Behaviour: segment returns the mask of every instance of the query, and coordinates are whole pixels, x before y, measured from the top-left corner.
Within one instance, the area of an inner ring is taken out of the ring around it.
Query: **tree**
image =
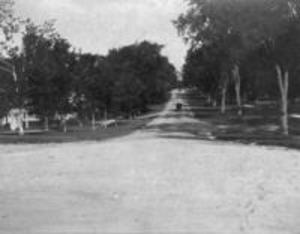
[[[137,75],[138,71],[137,71],[135,66],[138,60],[136,56],[136,51],[135,46],[128,46],[120,49],[119,50],[115,49],[110,51],[107,58],[109,63],[111,67],[112,75],[114,79],[112,91],[112,104],[115,112],[119,112],[124,113],[130,117],[134,117],[134,112],[141,107],[142,101],[140,97],[146,88],[141,81],[141,77]]]
[[[237,18],[236,15],[240,9],[236,6],[238,1],[234,0],[225,0],[221,1],[215,0],[189,0],[189,7],[186,13],[180,15],[175,24],[180,34],[184,37],[185,41],[190,42],[192,48],[200,47],[204,45],[217,45],[225,52],[226,56],[223,57],[225,63],[230,65],[231,75],[235,84],[236,97],[238,109],[238,114],[242,115],[242,108],[240,86],[241,88],[240,61],[244,55],[244,46],[243,41],[239,32],[234,26]],[[223,74],[228,71],[222,71]],[[225,86],[227,82],[223,82]]]
[[[0,102],[1,109],[2,111],[1,115],[6,115],[13,108],[17,108],[19,111],[16,124],[20,135],[24,135],[23,122],[23,114],[21,110],[24,106],[25,99],[24,98],[25,86],[24,77],[22,76],[23,66],[23,61],[21,57],[22,52],[22,48],[17,45],[16,38],[19,34],[21,29],[21,25],[25,23],[18,18],[13,15],[13,1],[7,0],[2,0],[0,3],[0,32],[1,36],[0,47],[0,68],[1,72],[7,74],[2,76],[4,80],[4,85],[1,89],[2,102]]]
[[[11,76],[11,74],[5,71],[1,70],[0,71],[1,82],[0,93],[0,118],[7,116],[8,112],[14,107],[12,100],[14,100],[15,90],[14,91],[15,86],[14,85],[14,81]]]
[[[111,68],[111,74],[114,78],[113,94],[112,99],[112,104],[115,110],[125,113],[129,116],[133,117],[136,112],[142,112],[146,110],[148,105],[158,103],[165,101],[169,90],[176,84],[176,72],[174,66],[170,64],[167,58],[161,55],[162,46],[154,43],[147,42],[143,42],[127,46],[117,49],[111,50],[107,58],[107,60]]]
[[[298,43],[299,39],[298,29],[299,19],[300,2],[295,0],[285,1],[287,0],[274,0],[276,1],[266,0],[261,1],[253,0],[244,5],[243,11],[239,14],[245,17],[255,16],[238,24],[240,32],[250,45],[259,46],[263,45],[266,52],[268,61],[272,64],[276,73],[281,99],[282,121],[282,128],[285,135],[289,134],[288,125],[288,113],[289,81],[291,71],[294,70],[298,63],[299,59],[298,55],[299,45]]]
[[[47,22],[41,26],[29,25],[23,39],[25,55],[26,65],[25,73],[28,79],[28,107],[33,112],[44,118],[45,130],[49,129],[48,123],[50,118],[53,118],[55,114],[62,115],[69,112],[70,110],[71,83],[72,83],[69,69],[71,60],[69,51],[70,45],[66,40],[62,38],[56,33],[52,22]]]
[[[200,91],[208,97],[208,103],[216,103],[219,97],[219,92],[221,89],[221,112],[225,114],[226,106],[226,102],[227,90],[229,85],[229,81],[228,74],[229,66],[226,61],[227,55],[226,50],[223,49],[216,44],[211,44],[209,45],[203,45],[199,48],[194,49],[192,48],[189,50],[183,70],[183,75],[185,84],[197,87]]]
[[[276,72],[278,85],[280,93],[281,99],[282,123],[282,127],[285,135],[289,135],[288,126],[288,111],[289,89],[290,83],[295,84],[296,85],[299,68],[300,58],[299,52],[300,46],[300,26],[299,28],[300,19],[292,19],[290,24],[287,28],[288,31],[278,36],[275,40],[269,41],[265,41],[263,48],[265,52],[265,58],[269,64],[274,67]],[[293,80],[290,82],[290,78]],[[295,90],[293,94],[295,95]]]
[[[225,0],[221,1],[217,0],[189,0],[189,7],[187,12],[181,15],[175,23],[179,31],[187,41],[191,42],[193,46],[201,44],[206,44],[212,41],[219,41],[218,43],[229,50],[230,54],[229,59],[232,65],[232,77],[234,77],[238,106],[240,102],[240,86],[241,82],[240,75],[240,66],[247,53],[264,44],[269,53],[274,55],[272,60],[273,62],[273,67],[277,74],[278,84],[281,96],[281,103],[283,115],[282,122],[284,134],[288,134],[288,120],[287,105],[290,69],[282,63],[278,62],[279,54],[275,53],[278,39],[283,35],[287,35],[288,30],[290,30],[290,26],[299,20],[300,1],[295,0]],[[288,50],[286,44],[281,47],[286,53]]]
[[[110,68],[107,62],[104,57],[99,56],[90,54],[76,54],[77,60],[74,66],[73,74],[74,78],[74,90],[73,90],[75,102],[75,109],[83,115],[88,113],[88,118],[91,117],[92,127],[95,130],[96,113],[103,111],[104,115],[104,118],[107,118],[107,112],[111,103],[111,97],[113,82],[113,78],[110,74]]]

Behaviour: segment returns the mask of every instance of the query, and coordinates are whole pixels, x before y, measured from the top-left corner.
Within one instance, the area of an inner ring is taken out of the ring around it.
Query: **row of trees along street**
[[[188,4],[186,12],[180,15],[174,23],[181,35],[190,45],[183,73],[185,85],[197,87],[214,101],[220,103],[222,113],[226,112],[226,98],[232,99],[234,94],[238,108],[238,114],[242,116],[242,101],[247,102],[262,98],[279,99],[282,113],[282,129],[284,134],[288,134],[288,102],[299,97],[300,77],[300,4],[299,0],[187,0]]]
[[[60,36],[55,29],[54,21],[49,21],[41,25],[35,25],[29,20],[22,20],[13,16],[13,6],[12,1],[1,1],[0,9],[1,13],[0,22],[2,34],[1,47],[2,56],[0,70],[1,81],[0,94],[0,117],[6,116],[11,108],[25,109],[38,116],[44,120],[45,129],[49,129],[49,121],[56,116],[63,116],[69,113],[77,113],[80,120],[90,121],[94,126],[96,118],[107,118],[107,116],[124,116],[128,118],[146,111],[149,105],[163,102],[167,99],[168,92],[176,82],[176,72],[174,66],[170,64],[167,58],[161,54],[163,46],[158,44],[145,41],[120,48],[110,50],[107,56],[98,55],[87,53],[82,53],[74,48],[68,41]],[[21,46],[16,46],[16,39],[22,36]],[[22,122],[19,131],[23,132]],[[61,122],[65,122],[63,117]]]

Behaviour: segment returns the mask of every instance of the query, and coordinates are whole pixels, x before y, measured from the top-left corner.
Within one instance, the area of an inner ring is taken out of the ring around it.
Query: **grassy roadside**
[[[159,112],[163,110],[165,104],[162,104],[149,107],[150,111],[144,115],[136,119],[132,120],[123,120],[119,122],[117,126],[105,128],[98,127],[97,130],[93,131],[91,126],[82,126],[84,127],[74,126],[68,127],[68,131],[69,132],[65,133],[61,131],[52,130],[47,132],[39,131],[33,131],[28,133],[23,136],[20,136],[14,133],[8,134],[0,131],[0,144],[21,144],[25,143],[31,144],[54,143],[62,143],[84,141],[101,141],[109,139],[114,138],[125,136],[133,132],[146,126]]]
[[[233,107],[229,107],[225,115],[221,115],[219,108],[206,107],[199,95],[191,94],[186,94],[185,98],[187,99],[195,118],[205,123],[214,138],[218,140],[237,142],[251,144],[274,146],[281,146],[289,148],[300,149],[300,119],[290,118],[290,135],[286,136],[282,135],[280,127],[280,122],[279,107],[275,105],[264,104],[249,106],[244,110],[245,114],[241,117],[237,116],[237,110]],[[294,105],[296,104],[290,106],[290,113],[300,113],[300,105]]]

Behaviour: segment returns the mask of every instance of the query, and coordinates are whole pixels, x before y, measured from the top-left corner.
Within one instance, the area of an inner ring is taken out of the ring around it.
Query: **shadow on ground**
[[[251,106],[246,109],[243,117],[237,117],[237,110],[233,107],[229,107],[225,115],[220,114],[219,108],[213,107],[205,106],[205,100],[201,96],[194,93],[178,93],[178,100],[185,102],[182,111],[176,111],[175,107],[165,115],[161,116],[162,122],[148,126],[146,130],[155,132],[159,137],[171,139],[184,139],[218,141],[226,141],[243,143],[248,144],[272,146],[281,146],[289,148],[300,149],[300,120],[290,120],[290,136],[286,136],[282,135],[280,127],[280,117],[278,107],[274,105]],[[293,106],[294,111],[300,111],[300,107]]]

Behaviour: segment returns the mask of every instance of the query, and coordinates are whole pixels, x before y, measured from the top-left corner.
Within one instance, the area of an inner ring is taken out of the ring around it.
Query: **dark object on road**
[[[182,103],[177,103],[176,106],[176,111],[181,111],[182,109],[182,105],[183,107]]]

